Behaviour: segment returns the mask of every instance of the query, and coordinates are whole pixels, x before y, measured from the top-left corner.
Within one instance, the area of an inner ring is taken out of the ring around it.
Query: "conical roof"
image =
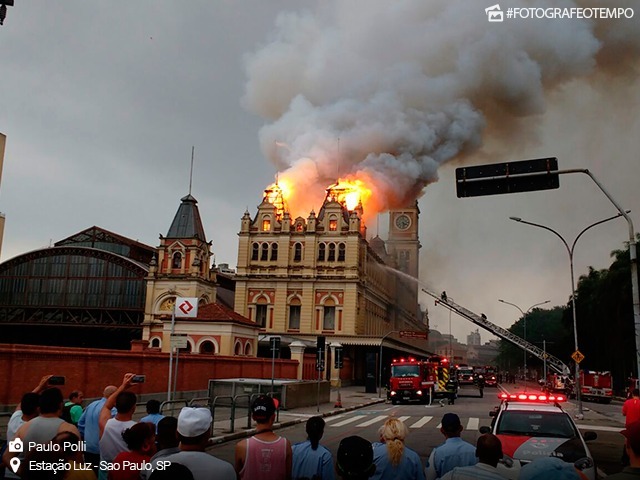
[[[181,203],[170,227],[166,238],[197,238],[206,242],[204,230],[197,205],[197,200],[190,194],[181,198]]]

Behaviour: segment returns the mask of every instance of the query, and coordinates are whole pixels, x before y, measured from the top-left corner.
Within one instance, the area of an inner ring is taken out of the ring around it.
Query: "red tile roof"
[[[239,314],[233,310],[220,303],[211,303],[204,305],[198,306],[198,314],[197,318],[191,320],[202,321],[224,322],[229,321],[241,323],[249,326],[253,326],[259,328],[257,324],[249,319]]]

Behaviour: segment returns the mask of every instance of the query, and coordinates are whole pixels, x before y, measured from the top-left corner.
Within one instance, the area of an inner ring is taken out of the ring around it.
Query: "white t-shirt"
[[[16,410],[11,416],[7,426],[7,441],[11,441],[14,440],[16,434],[21,425],[26,423],[22,418],[22,410]]]
[[[133,420],[125,421],[121,421],[111,417],[107,422],[99,442],[101,460],[112,462],[118,454],[124,451],[130,451],[126,443],[122,437],[122,432],[128,428],[129,428],[137,423]]]

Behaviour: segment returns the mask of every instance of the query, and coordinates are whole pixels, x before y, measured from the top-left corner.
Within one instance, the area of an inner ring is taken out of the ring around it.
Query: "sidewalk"
[[[365,393],[365,386],[349,386],[340,388],[341,406],[337,406],[338,390],[332,387],[330,394],[331,402],[310,406],[280,411],[273,429],[277,429],[305,422],[312,416],[321,416],[326,417],[347,412],[371,405],[386,402],[386,391],[382,390],[380,399],[377,393]],[[252,427],[247,429],[247,410],[238,411],[234,426],[234,432],[230,432],[231,422],[228,418],[224,420],[214,420],[213,433],[211,443],[217,444],[246,437],[255,433],[255,422],[252,422]],[[228,417],[228,410],[223,410],[224,415]]]

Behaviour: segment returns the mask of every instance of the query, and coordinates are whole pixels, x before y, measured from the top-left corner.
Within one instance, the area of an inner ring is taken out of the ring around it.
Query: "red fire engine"
[[[592,371],[580,370],[581,395],[584,400],[589,400],[604,403],[610,403],[613,398],[612,379],[611,372],[607,371]]]
[[[544,392],[551,393],[562,393],[568,396],[573,392],[574,388],[573,383],[571,379],[568,375],[563,375],[554,373],[548,375],[545,383],[542,388]]]
[[[427,361],[410,358],[393,359],[391,366],[391,375],[389,383],[389,397],[393,404],[415,400],[427,403],[438,397],[447,397],[453,404],[457,391],[457,385],[450,377],[448,360],[440,357],[431,357]]]

